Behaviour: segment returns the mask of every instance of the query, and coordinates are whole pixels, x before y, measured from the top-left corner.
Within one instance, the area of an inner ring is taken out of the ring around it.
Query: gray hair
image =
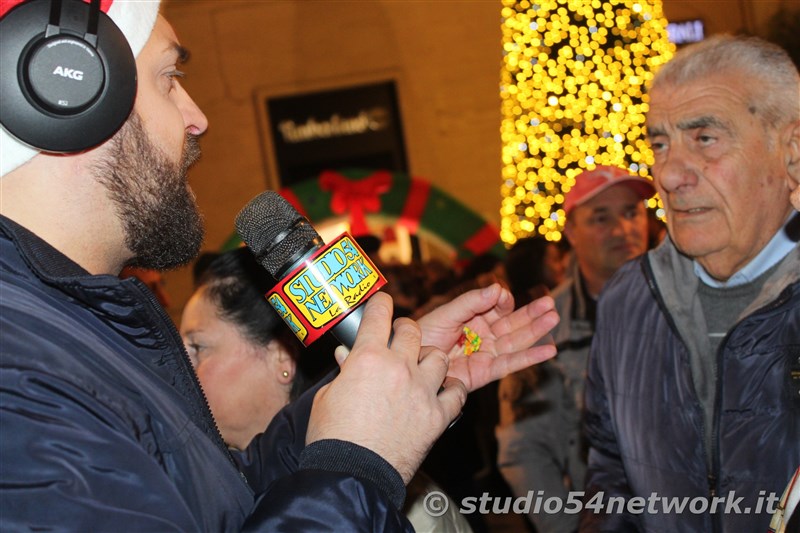
[[[748,36],[717,35],[681,50],[656,73],[651,89],[692,82],[717,73],[739,72],[752,79],[748,96],[750,109],[760,117],[765,126],[776,128],[800,118],[800,75],[790,56],[783,48],[759,38]]]

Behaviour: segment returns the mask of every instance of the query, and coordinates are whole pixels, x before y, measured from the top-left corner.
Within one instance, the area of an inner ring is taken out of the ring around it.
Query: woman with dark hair
[[[269,422],[280,409],[305,389],[307,381],[298,370],[298,357],[302,347],[264,297],[274,284],[274,280],[255,260],[249,250],[242,248],[221,254],[208,263],[198,277],[197,288],[184,309],[180,332],[223,438],[229,446],[243,450],[255,436],[265,430]]]
[[[554,288],[564,279],[565,267],[562,260],[563,254],[559,244],[538,236],[519,239],[509,250],[505,260],[505,272],[516,306],[520,307],[545,294]]]

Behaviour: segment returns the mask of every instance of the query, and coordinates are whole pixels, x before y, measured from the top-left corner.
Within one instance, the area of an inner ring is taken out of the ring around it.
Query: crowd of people
[[[716,36],[684,49],[658,71],[649,89],[647,133],[655,158],[651,179],[609,165],[579,172],[565,198],[564,244],[533,237],[518,240],[504,259],[486,255],[457,270],[439,263],[381,266],[390,285],[367,301],[356,341],[349,351],[324,343],[304,349],[263,298],[274,282],[246,248],[204,255],[194,263],[195,289],[176,328],[163,308],[170,304],[158,281],[143,281],[145,274],[194,262],[205,230],[186,178],[208,120],[180,85],[180,64],[187,55],[169,23],[158,14],[158,2],[124,2],[72,4],[81,17],[120,28],[138,88],[122,125],[92,146],[59,152],[21,140],[3,122],[0,224],[0,530],[121,531],[487,531],[479,515],[459,513],[459,501],[482,490],[476,480],[494,470],[510,495],[561,501],[556,511],[530,506],[524,514],[533,532],[656,531],[798,531],[800,524],[800,316],[800,74],[784,49],[754,37]],[[0,17],[53,19],[53,10],[13,1]],[[657,193],[665,205],[666,236],[649,216],[644,201]],[[433,493],[450,497],[446,513],[424,505]],[[468,332],[481,342],[468,350],[463,336]]]

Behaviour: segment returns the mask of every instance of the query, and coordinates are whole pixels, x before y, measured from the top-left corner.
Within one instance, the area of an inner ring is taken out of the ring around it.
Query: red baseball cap
[[[592,170],[583,171],[576,176],[574,185],[565,196],[563,207],[567,217],[572,209],[588,201],[607,189],[618,184],[624,184],[639,195],[643,200],[652,197],[656,192],[651,180],[631,173],[619,167],[599,165]]]

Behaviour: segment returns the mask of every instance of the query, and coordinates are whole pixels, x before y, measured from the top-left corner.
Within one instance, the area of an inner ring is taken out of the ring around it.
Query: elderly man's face
[[[765,127],[747,95],[752,80],[738,72],[716,75],[684,85],[661,87],[651,93],[650,111],[647,120],[648,135],[655,155],[655,163],[652,169],[656,186],[667,210],[668,231],[675,245],[684,253],[696,259],[715,278],[725,280],[753,259],[782,225],[790,212],[786,164],[789,145],[784,134]]]

